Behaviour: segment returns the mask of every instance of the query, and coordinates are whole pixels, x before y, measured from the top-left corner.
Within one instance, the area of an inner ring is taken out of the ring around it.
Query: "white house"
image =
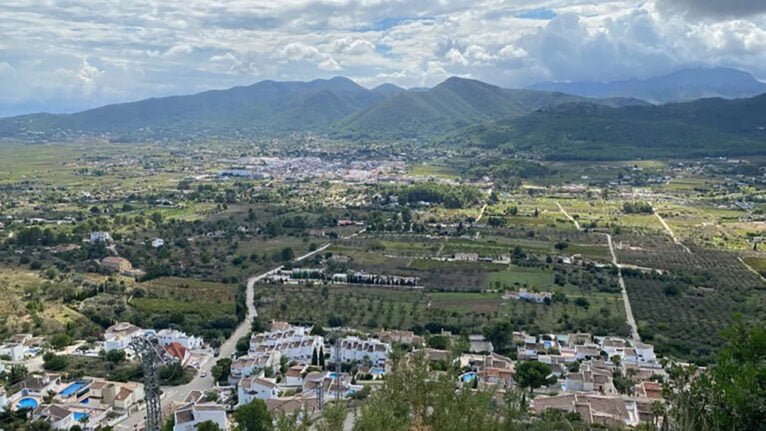
[[[503,294],[502,298],[507,300],[508,299],[518,300],[539,303],[545,303],[547,299],[547,301],[551,301],[553,294],[552,292],[535,292],[529,291],[523,287],[518,291],[514,291]]]
[[[296,365],[289,368],[286,373],[286,378],[283,386],[292,387],[302,387],[304,382],[304,378],[307,374],[308,366],[304,364],[305,365]]]
[[[111,242],[112,238],[109,232],[101,231],[95,231],[90,233],[90,241],[95,243],[102,242]]]
[[[230,426],[227,416],[225,407],[214,403],[202,403],[196,404],[192,403],[179,408],[174,412],[174,431],[196,431],[199,424],[203,422],[210,421],[216,424],[222,430],[229,430]]]
[[[636,352],[637,360],[639,364],[652,364],[657,363],[653,345],[643,343],[639,341],[635,341],[633,346]]]
[[[600,357],[600,350],[599,346],[592,344],[585,344],[581,345],[575,345],[576,359],[581,360]]]
[[[280,365],[281,353],[278,351],[265,352],[267,353],[249,354],[248,356],[239,358],[233,361],[231,365],[229,381],[233,384],[245,377],[257,376],[261,376],[268,370],[275,374],[278,372]]]
[[[627,341],[623,339],[614,337],[607,337],[602,340],[601,345],[601,349],[606,352],[609,358],[616,356],[623,357],[624,351],[626,348],[630,347]]]
[[[454,256],[454,260],[459,261],[469,261],[474,262],[479,260],[479,255],[476,253],[456,253]]]
[[[96,400],[100,404],[111,407],[120,412],[128,412],[135,411],[138,407],[139,403],[143,401],[144,397],[143,385],[139,383],[128,382],[126,383],[110,381],[99,378],[93,378],[89,388],[88,398],[92,401]]]
[[[278,397],[280,392],[276,380],[256,377],[247,377],[240,380],[238,387],[238,402],[240,406],[250,403],[253,399],[266,399]]]
[[[484,335],[469,335],[469,351],[473,353],[492,352],[494,348],[493,344],[489,341],[485,339]]]
[[[158,238],[156,238],[152,240],[151,245],[154,248],[159,248],[163,246],[164,246],[165,242],[164,239]]]
[[[349,336],[337,341],[341,343],[337,353],[335,348],[330,349],[332,353],[331,354],[333,360],[340,360],[347,363],[354,361],[361,361],[359,362],[369,361],[373,366],[384,367],[391,349],[390,345],[377,339],[361,339],[355,336]],[[340,353],[340,359],[335,355]]]
[[[175,342],[190,350],[201,348],[204,340],[200,337],[192,336],[180,331],[173,329],[163,329],[158,331],[156,335],[160,345],[165,346]]]
[[[128,322],[120,322],[111,326],[105,331],[104,336],[105,341],[104,348],[105,351],[118,350],[125,350],[129,345],[132,338],[143,335],[144,331],[140,328]]]
[[[0,346],[0,356],[8,356],[11,361],[20,361],[24,359],[24,354],[26,349],[24,345],[20,343],[8,343]]]
[[[279,329],[252,335],[250,342],[250,347],[249,351],[251,356],[277,351],[283,356],[288,358],[288,361],[293,361],[301,363],[310,363],[314,351],[320,351],[324,345],[324,341],[323,337],[310,335],[310,328],[295,326],[285,325]]]
[[[602,394],[616,394],[617,392],[613,385],[612,376],[612,370],[605,368],[601,368],[594,366],[589,362],[584,362],[580,367],[580,371],[567,373],[564,387],[566,391],[589,392],[598,392]]]
[[[81,427],[85,430],[93,430],[98,428],[103,425],[106,420],[108,409],[87,406],[83,405],[57,404],[52,404],[48,405],[43,405],[33,411],[32,416],[33,420],[42,420],[50,423],[53,429],[66,431],[77,425]]]
[[[29,375],[23,380],[21,381],[19,385],[22,389],[22,393],[25,395],[43,395],[56,388],[61,384],[61,376],[57,374],[34,373]]]

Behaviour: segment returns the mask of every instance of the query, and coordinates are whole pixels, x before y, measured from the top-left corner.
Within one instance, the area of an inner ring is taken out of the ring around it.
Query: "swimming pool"
[[[476,377],[476,374],[472,372],[468,372],[470,373],[465,373],[462,377],[462,381],[466,383],[473,381]]]
[[[24,398],[20,399],[16,406],[18,410],[19,409],[33,409],[37,408],[39,404],[37,400],[36,399],[27,397],[28,398]]]
[[[370,374],[375,375],[383,375],[385,374],[385,370],[383,368],[379,368],[375,367],[370,370]]]
[[[73,412],[73,417],[75,421],[81,421],[85,418],[87,418],[90,416],[86,413],[80,412]]]
[[[60,392],[58,393],[63,397],[68,397],[76,393],[88,383],[84,381],[76,381],[68,386]]]

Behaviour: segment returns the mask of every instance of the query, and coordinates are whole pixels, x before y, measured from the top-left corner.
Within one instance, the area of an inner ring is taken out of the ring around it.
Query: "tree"
[[[56,392],[49,390],[44,394],[42,399],[44,404],[50,404],[54,401],[56,394]]]
[[[317,427],[319,431],[343,431],[344,427],[343,426],[348,412],[346,406],[340,403],[336,403],[328,406],[323,410],[322,415],[323,420]]]
[[[509,342],[511,338],[511,335],[513,330],[509,322],[496,322],[485,330],[485,336],[492,344],[496,352],[497,351],[502,351]]]
[[[217,382],[224,382],[228,380],[230,373],[231,368],[232,360],[228,358],[222,358],[217,360],[216,364],[211,368],[211,374]]]
[[[43,369],[50,371],[60,371],[65,369],[68,365],[68,361],[66,356],[60,355],[56,355],[49,352],[43,355]]]
[[[290,247],[286,247],[282,249],[280,254],[282,261],[291,261],[294,257],[294,252],[292,248]]]
[[[325,367],[325,355],[323,349],[323,347],[320,347],[318,360],[318,364],[323,370]]]
[[[207,420],[196,425],[196,427],[197,431],[222,431],[218,424],[214,422],[211,420]]]
[[[432,348],[442,350],[446,350],[450,347],[450,342],[449,338],[443,335],[434,335],[427,338],[427,345]]]
[[[249,350],[250,346],[251,333],[249,333],[237,341],[235,349],[237,354],[240,355],[245,354]]]
[[[310,431],[312,423],[310,417],[308,413],[302,410],[298,410],[291,413],[282,412],[278,414],[274,422],[274,431]]]
[[[679,431],[750,430],[762,429],[766,412],[766,364],[766,326],[762,323],[749,327],[742,321],[741,317],[737,317],[732,327],[726,330],[723,338],[731,341],[729,345],[718,353],[715,365],[706,370],[700,370],[693,366],[687,366],[680,364],[672,364],[667,368],[671,379],[663,386],[663,395],[670,405],[668,410],[670,429]]]
[[[270,431],[272,428],[272,418],[264,401],[260,399],[255,399],[249,403],[238,408],[233,415],[235,420],[241,431]]]
[[[60,350],[72,343],[71,342],[71,337],[65,333],[61,332],[54,335],[50,338],[49,343],[53,349]]]
[[[311,366],[312,365],[314,365],[315,366],[319,364],[317,352],[317,350],[315,347],[312,352]]]
[[[160,366],[158,370],[158,376],[163,384],[168,384],[179,383],[183,379],[184,371],[179,361],[174,361],[167,364]]]
[[[520,363],[516,368],[516,372],[515,379],[521,387],[528,388],[530,389],[530,393],[537,388],[555,382],[555,377],[549,377],[551,374],[551,367],[547,364],[535,361],[528,361]]]
[[[105,359],[110,362],[117,364],[125,360],[126,358],[126,354],[124,350],[117,349],[113,349],[105,353]]]
[[[15,365],[11,366],[9,373],[8,378],[10,384],[14,384],[19,382],[24,379],[25,379],[28,374],[28,370],[25,365]]]

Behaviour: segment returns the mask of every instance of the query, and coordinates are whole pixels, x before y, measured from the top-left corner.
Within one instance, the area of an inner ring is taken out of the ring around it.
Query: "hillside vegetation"
[[[539,110],[524,117],[471,126],[448,136],[440,141],[462,145],[477,145],[487,148],[499,148],[509,153],[521,151],[537,154],[552,160],[612,160],[657,157],[687,157],[760,155],[766,153],[766,94],[752,98],[733,100],[705,99],[692,102],[654,106],[632,106],[614,108],[588,103],[574,103]]]

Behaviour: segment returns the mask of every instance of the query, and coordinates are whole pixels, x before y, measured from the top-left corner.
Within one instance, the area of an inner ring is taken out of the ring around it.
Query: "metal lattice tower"
[[[156,343],[156,340],[145,337],[133,337],[130,342],[130,346],[141,361],[144,377],[144,387],[146,407],[146,422],[145,431],[160,431],[162,426],[162,410],[160,398],[160,388],[158,372],[159,367],[163,364],[163,358]]]

